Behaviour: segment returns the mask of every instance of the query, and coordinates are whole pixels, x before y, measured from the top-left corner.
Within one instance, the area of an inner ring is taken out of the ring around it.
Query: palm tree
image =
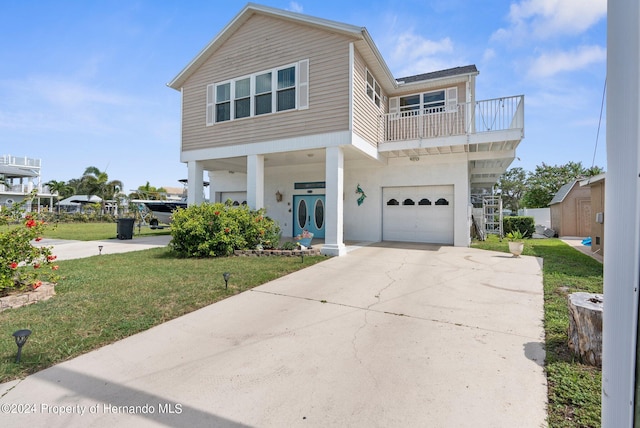
[[[68,184],[63,181],[50,180],[44,184],[49,187],[50,193],[55,193],[58,203],[61,198],[63,199],[71,194],[73,190]],[[58,205],[58,215],[60,212],[60,205]]]
[[[81,180],[87,191],[88,198],[89,200],[91,196],[96,195],[102,198],[102,214],[104,214],[106,205],[106,200],[114,199],[116,195],[120,192],[123,186],[122,182],[119,180],[109,180],[108,174],[93,166],[91,166],[86,168]]]

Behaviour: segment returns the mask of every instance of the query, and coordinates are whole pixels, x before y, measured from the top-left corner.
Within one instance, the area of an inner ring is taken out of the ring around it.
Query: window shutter
[[[394,97],[389,99],[389,114],[398,115],[399,113],[399,97]]]
[[[446,111],[452,112],[457,111],[458,99],[458,88],[456,87],[446,88]]]
[[[206,125],[208,126],[214,124],[215,100],[214,93],[215,87],[214,83],[207,86],[206,93]]]
[[[299,62],[298,65],[298,97],[297,108],[300,110],[309,108],[309,60],[307,59]]]

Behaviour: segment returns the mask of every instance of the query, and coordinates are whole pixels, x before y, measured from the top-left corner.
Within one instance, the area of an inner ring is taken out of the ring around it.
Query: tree
[[[561,186],[574,180],[581,179],[602,173],[603,169],[597,166],[589,168],[584,168],[580,162],[568,162],[567,164],[551,166],[544,163],[536,167],[535,171],[528,176],[526,182],[527,192],[522,196],[521,205],[528,208],[543,208],[547,207]]]
[[[162,187],[158,188],[151,186],[149,182],[146,182],[146,184],[137,188],[137,190],[129,194],[129,199],[137,199],[158,200],[162,200],[166,199],[166,190]]]
[[[91,166],[86,168],[85,172],[80,181],[81,181],[85,189],[89,200],[91,196],[96,195],[102,198],[102,213],[104,214],[107,200],[112,200],[121,190],[123,186],[122,182],[118,180],[109,180],[108,174],[93,166]]]
[[[49,187],[50,193],[57,193],[56,198],[58,201],[62,198],[63,199],[69,196],[73,193],[73,188],[68,185],[63,181],[50,180],[44,184]],[[60,205],[58,205],[58,214],[60,211]]]
[[[527,189],[526,185],[527,173],[523,168],[515,167],[507,171],[503,174],[495,185],[496,195],[501,197],[503,201],[503,207],[517,214],[520,207],[520,201]]]

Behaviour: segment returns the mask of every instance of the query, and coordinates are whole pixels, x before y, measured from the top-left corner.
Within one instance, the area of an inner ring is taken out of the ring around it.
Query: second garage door
[[[383,240],[390,241],[417,242],[440,244],[453,244],[454,236],[454,217],[453,202],[454,190],[453,185],[441,186],[383,187]]]

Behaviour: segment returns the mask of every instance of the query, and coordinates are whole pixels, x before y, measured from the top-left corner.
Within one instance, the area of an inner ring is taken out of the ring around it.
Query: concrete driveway
[[[387,243],[364,247],[279,279],[21,380],[0,385],[2,426],[59,427],[166,426],[183,427],[546,427],[546,378],[544,373],[542,276],[540,261],[531,257],[513,258],[508,254],[462,248]]]

